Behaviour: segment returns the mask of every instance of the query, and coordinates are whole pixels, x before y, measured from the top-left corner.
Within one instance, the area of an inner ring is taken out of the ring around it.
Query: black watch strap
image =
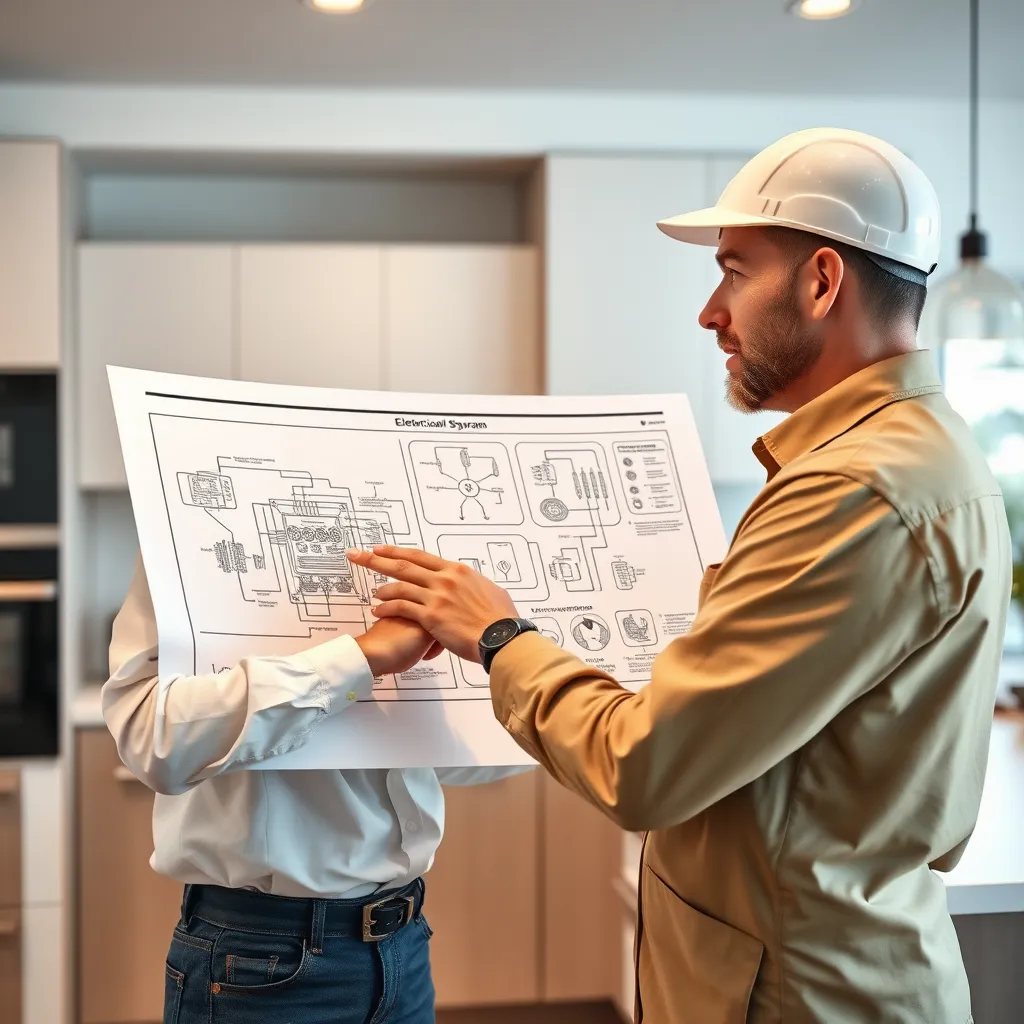
[[[529,620],[518,618],[504,618],[493,623],[483,631],[479,644],[479,651],[481,663],[485,671],[489,673],[493,660],[497,653],[513,640],[524,633],[538,631],[536,625]]]

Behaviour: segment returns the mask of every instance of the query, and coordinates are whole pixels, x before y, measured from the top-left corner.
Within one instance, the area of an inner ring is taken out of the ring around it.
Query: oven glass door
[[[58,746],[58,661],[57,590],[55,581],[0,581],[0,757],[49,756],[56,754]]]

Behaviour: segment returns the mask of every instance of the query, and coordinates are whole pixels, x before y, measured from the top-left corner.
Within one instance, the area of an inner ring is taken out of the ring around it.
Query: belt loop
[[[327,905],[326,900],[314,899],[312,911],[311,948],[313,954],[319,955],[323,953],[325,924]]]
[[[196,890],[197,888],[194,884],[190,883],[184,886],[183,896],[181,908],[181,922],[186,931],[190,923],[192,914],[198,894]]]

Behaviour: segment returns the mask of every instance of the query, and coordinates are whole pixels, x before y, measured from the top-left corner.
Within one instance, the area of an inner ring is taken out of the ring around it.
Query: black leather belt
[[[330,899],[294,898],[271,895],[248,889],[234,889],[199,884],[186,886],[181,918],[186,922],[194,915],[213,924],[231,929],[248,929],[283,935],[308,936],[312,927],[318,936],[359,937],[365,942],[378,942],[402,929],[421,913],[426,888],[421,878],[402,888],[355,899]]]

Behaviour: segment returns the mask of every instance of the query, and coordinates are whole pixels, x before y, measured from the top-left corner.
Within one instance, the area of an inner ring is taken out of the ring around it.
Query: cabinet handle
[[[18,932],[18,923],[16,918],[0,918],[0,938],[5,938],[14,937]]]
[[[113,777],[116,781],[125,783],[132,782],[141,782],[125,765],[118,765],[113,770]]]
[[[0,603],[29,602],[43,602],[56,599],[59,587],[55,581],[1,581],[0,586]]]

